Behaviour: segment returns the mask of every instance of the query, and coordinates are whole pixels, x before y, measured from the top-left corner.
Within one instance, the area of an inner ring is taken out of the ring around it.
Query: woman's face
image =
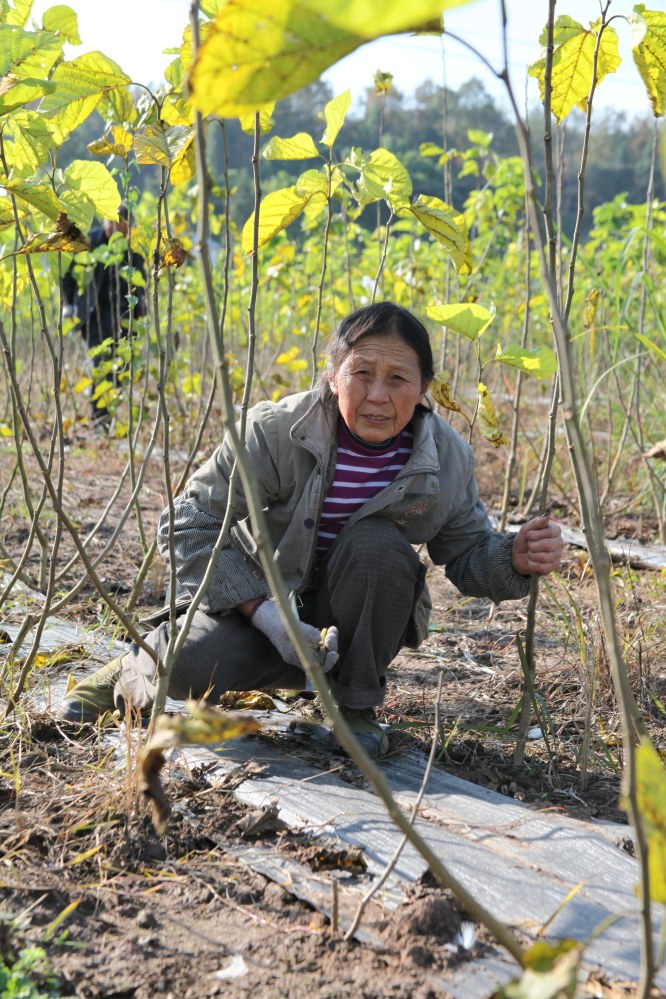
[[[417,353],[398,335],[393,333],[384,335],[367,335],[347,355],[337,370],[329,375],[329,384],[333,393],[337,398],[341,415],[351,432],[364,441],[374,444],[382,443],[400,433],[412,418],[416,405],[423,400],[428,384],[422,377]]]

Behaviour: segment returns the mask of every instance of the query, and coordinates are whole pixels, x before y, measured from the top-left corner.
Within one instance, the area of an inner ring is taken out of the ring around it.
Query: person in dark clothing
[[[92,356],[93,382],[99,382],[94,370],[114,355],[116,344],[127,335],[131,311],[134,319],[146,314],[145,287],[127,282],[127,266],[145,275],[145,261],[139,253],[129,250],[122,254],[113,254],[113,263],[98,259],[81,288],[71,265],[63,278],[64,315],[78,318],[82,335],[89,349],[97,347],[107,340],[112,340],[108,351]],[[127,238],[129,230],[129,214],[126,206],[120,205],[118,221],[106,219],[101,225],[91,229],[88,237],[92,252],[108,243],[115,232]],[[102,397],[91,401],[93,421],[109,422],[110,415]],[[137,301],[131,310],[128,296],[135,296]]]

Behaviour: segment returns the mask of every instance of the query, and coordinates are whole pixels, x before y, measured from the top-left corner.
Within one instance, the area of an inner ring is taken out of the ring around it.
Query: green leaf
[[[15,0],[13,8],[3,4],[2,11],[2,15],[0,15],[0,23],[7,25],[13,25],[24,26],[30,14],[32,6],[33,0]]]
[[[200,7],[201,12],[208,18],[214,18],[227,0],[201,0]]]
[[[9,194],[13,194],[16,198],[41,212],[55,222],[64,208],[50,185],[43,183],[32,183],[25,181],[12,179],[4,181],[3,185]]]
[[[479,394],[478,399],[477,421],[479,429],[483,437],[496,448],[509,443],[509,439],[501,431],[490,393],[483,383],[479,382],[478,387]]]
[[[324,112],[325,118],[327,125],[321,140],[322,143],[332,147],[346,118],[348,112],[351,105],[351,93],[349,89],[338,96],[334,98],[325,105]]]
[[[482,335],[492,322],[495,316],[495,308],[489,309],[474,303],[454,303],[440,306],[428,306],[425,311],[430,318],[472,341],[476,340]]]
[[[268,194],[261,202],[260,206],[258,236],[258,246],[261,247],[301,215],[312,196],[312,193],[300,193],[295,185]],[[247,253],[253,251],[254,212],[245,224],[242,234],[242,249]]]
[[[59,144],[90,115],[102,98],[114,90],[127,87],[131,81],[122,71],[118,65],[100,52],[89,52],[70,62],[64,62],[57,66],[51,79],[57,85],[54,93],[46,96],[41,102],[40,112],[50,117],[55,127],[56,143]]]
[[[411,212],[427,230],[445,249],[450,256],[459,274],[467,275],[472,273],[472,252],[464,216],[440,199],[421,195],[410,207],[401,213]]]
[[[653,113],[657,118],[663,116],[666,109],[666,11],[648,11],[642,3],[634,7],[634,12],[629,18],[633,30],[632,49],[633,58],[645,86],[652,105]]]
[[[15,24],[4,26],[0,35],[0,76],[11,76],[9,81],[3,81],[2,87],[3,93],[13,77],[22,80],[45,77],[51,70],[62,53],[62,40],[48,31],[29,32]]]
[[[38,80],[28,80],[12,79],[11,74],[4,78],[3,83],[4,91],[0,98],[0,115],[6,115],[17,109],[25,106],[48,94],[52,93],[55,89],[55,84],[48,81]]]
[[[412,182],[407,170],[396,156],[383,147],[372,152],[361,168],[357,196],[360,204],[365,205],[381,199],[385,199],[395,213],[409,206],[409,198],[412,192]]]
[[[47,162],[52,145],[52,135],[45,120],[37,112],[24,110],[14,113],[9,122],[14,134],[13,161],[17,168],[32,171],[41,164]]]
[[[544,346],[535,350],[528,350],[515,344],[509,344],[503,347],[498,342],[496,357],[501,363],[513,367],[539,379],[548,377],[557,371],[557,358],[554,352],[548,347]]]
[[[650,894],[652,901],[662,904],[666,903],[666,772],[661,757],[648,738],[643,738],[635,751],[636,755],[637,804],[643,828],[643,832],[648,844],[648,857]],[[621,803],[623,808],[628,809],[628,803],[625,794]]]
[[[558,122],[567,116],[575,105],[584,111],[593,80],[594,54],[601,20],[591,23],[589,29],[568,17],[560,17],[556,23],[556,43],[553,51],[551,108]],[[618,50],[618,37],[613,27],[605,27],[600,43],[597,65],[597,84],[617,69],[621,61]],[[544,97],[546,59],[544,55],[528,69],[528,75],[538,79],[542,101]]]
[[[318,78],[325,69],[369,40],[390,32],[417,29],[441,15],[442,0],[418,0],[406,6],[401,0],[387,0],[380,9],[374,0],[343,0],[332,4],[329,0],[271,0],[271,4],[260,4],[253,0],[228,0],[219,10],[208,36],[198,51],[189,80],[192,102],[204,114],[239,116],[273,100],[279,100]],[[443,6],[457,6],[466,0],[447,0]]]
[[[11,200],[7,197],[0,197],[0,230],[13,227],[15,222],[14,210]],[[22,220],[26,215],[26,210],[21,206],[17,206],[19,220]]]
[[[659,357],[662,361],[666,362],[666,352],[653,341],[643,334],[636,334],[636,338],[645,346]]]
[[[135,122],[138,116],[133,101],[131,93],[128,87],[119,87],[104,95],[98,104],[97,111],[105,121],[118,123],[124,125],[129,125]],[[163,108],[168,105],[170,97],[166,97]],[[166,116],[162,114],[166,121]]]
[[[46,10],[43,15],[42,20],[42,25],[45,30],[61,34],[66,41],[72,44],[79,45],[81,44],[78,28],[78,17],[74,10],[70,7],[65,5],[57,5]]]
[[[574,999],[577,990],[578,972],[582,954],[582,947],[577,941],[563,940],[554,945],[539,941],[531,946],[524,954],[525,970],[519,979],[515,979],[500,987],[494,995],[493,999],[569,999]]]
[[[116,182],[105,165],[95,161],[74,160],[67,168],[64,174],[64,180],[68,189],[59,192],[60,200],[68,206],[68,214],[73,221],[85,227],[88,214],[88,205],[92,207],[93,213],[104,219],[117,220],[121,197]],[[80,224],[77,217],[77,209],[81,220]]]
[[[289,138],[283,139],[275,135],[267,144],[262,154],[265,159],[272,160],[295,160],[315,158],[320,158],[320,154],[317,149],[311,136],[307,133],[301,132]]]
[[[328,164],[321,170],[310,169],[300,175],[296,182],[296,188],[299,194],[311,196],[304,210],[304,216],[307,224],[313,224],[320,215],[326,205],[329,195]],[[337,189],[343,182],[344,176],[338,167],[332,167],[330,181],[330,196],[332,197]]]

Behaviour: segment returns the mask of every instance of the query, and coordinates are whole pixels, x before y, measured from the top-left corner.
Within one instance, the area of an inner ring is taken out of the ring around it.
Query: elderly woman
[[[387,668],[403,646],[416,647],[427,637],[431,604],[425,580],[425,568],[413,546],[425,543],[432,562],[445,565],[447,576],[463,594],[500,601],[526,596],[531,573],[544,575],[558,568],[563,547],[559,528],[545,517],[527,522],[516,535],[494,532],[477,493],[471,449],[449,425],[423,403],[435,370],[427,328],[407,310],[387,302],[364,307],[345,319],[328,344],[328,367],[318,389],[255,406],[248,415],[246,446],[254,468],[275,556],[288,589],[295,595],[304,639],[313,647],[320,642],[320,628],[328,628],[322,659],[335,697],[353,732],[372,756],[385,754],[389,742],[374,713],[385,699]],[[233,498],[233,526],[221,552],[212,580],[170,678],[171,697],[217,698],[226,691],[272,687],[303,688],[306,680],[261,570],[245,497],[240,489]],[[173,528],[178,610],[183,614],[203,578],[227,508],[234,454],[227,438],[190,480],[176,503]],[[128,652],[70,690],[61,706],[61,718],[86,722],[128,700],[141,710],[149,707],[155,694],[156,668],[148,654],[132,645]],[[166,619],[146,639],[163,656],[170,636]],[[161,553],[169,558],[169,517],[165,512],[157,529]]]

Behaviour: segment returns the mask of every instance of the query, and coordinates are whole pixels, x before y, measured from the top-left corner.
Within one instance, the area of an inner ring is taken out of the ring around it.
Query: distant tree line
[[[342,159],[353,146],[369,152],[381,143],[400,159],[412,177],[415,192],[444,197],[443,168],[435,157],[422,157],[418,148],[426,142],[462,151],[469,147],[468,131],[481,130],[493,135],[491,150],[500,158],[519,154],[512,119],[477,80],[470,80],[455,91],[426,81],[408,98],[394,88],[382,99],[371,87],[366,91],[361,110],[350,113],[336,146],[336,155]],[[590,230],[593,208],[624,194],[631,204],[645,201],[655,124],[650,116],[629,119],[624,113],[604,112],[593,116],[588,164],[586,169],[584,233]],[[333,93],[329,85],[320,80],[276,105],[272,133],[286,137],[302,131],[310,132],[317,141],[324,129],[322,109]],[[234,220],[240,227],[251,214],[254,194],[250,162],[253,137],[243,132],[236,118],[225,124]],[[584,115],[573,113],[563,130],[554,129],[555,146],[564,149],[564,167],[561,179],[561,220],[564,234],[572,233],[577,207],[577,178],[584,127]],[[263,193],[291,184],[302,170],[316,163],[261,160],[261,180]],[[87,158],[86,144],[101,135],[105,127],[99,116],[93,115],[62,149],[59,165],[64,166],[74,158]],[[463,163],[455,158],[450,162],[451,202],[460,210],[468,195],[484,179],[470,174],[459,176]],[[210,130],[209,159],[212,174],[218,185],[223,186],[223,150],[221,129]],[[529,116],[536,162],[543,177],[543,116],[540,108],[534,108]],[[157,168],[142,168],[134,178],[140,189],[158,190]],[[665,199],[664,178],[657,165],[654,197]],[[376,223],[376,212],[367,212],[361,221],[371,227]]]

